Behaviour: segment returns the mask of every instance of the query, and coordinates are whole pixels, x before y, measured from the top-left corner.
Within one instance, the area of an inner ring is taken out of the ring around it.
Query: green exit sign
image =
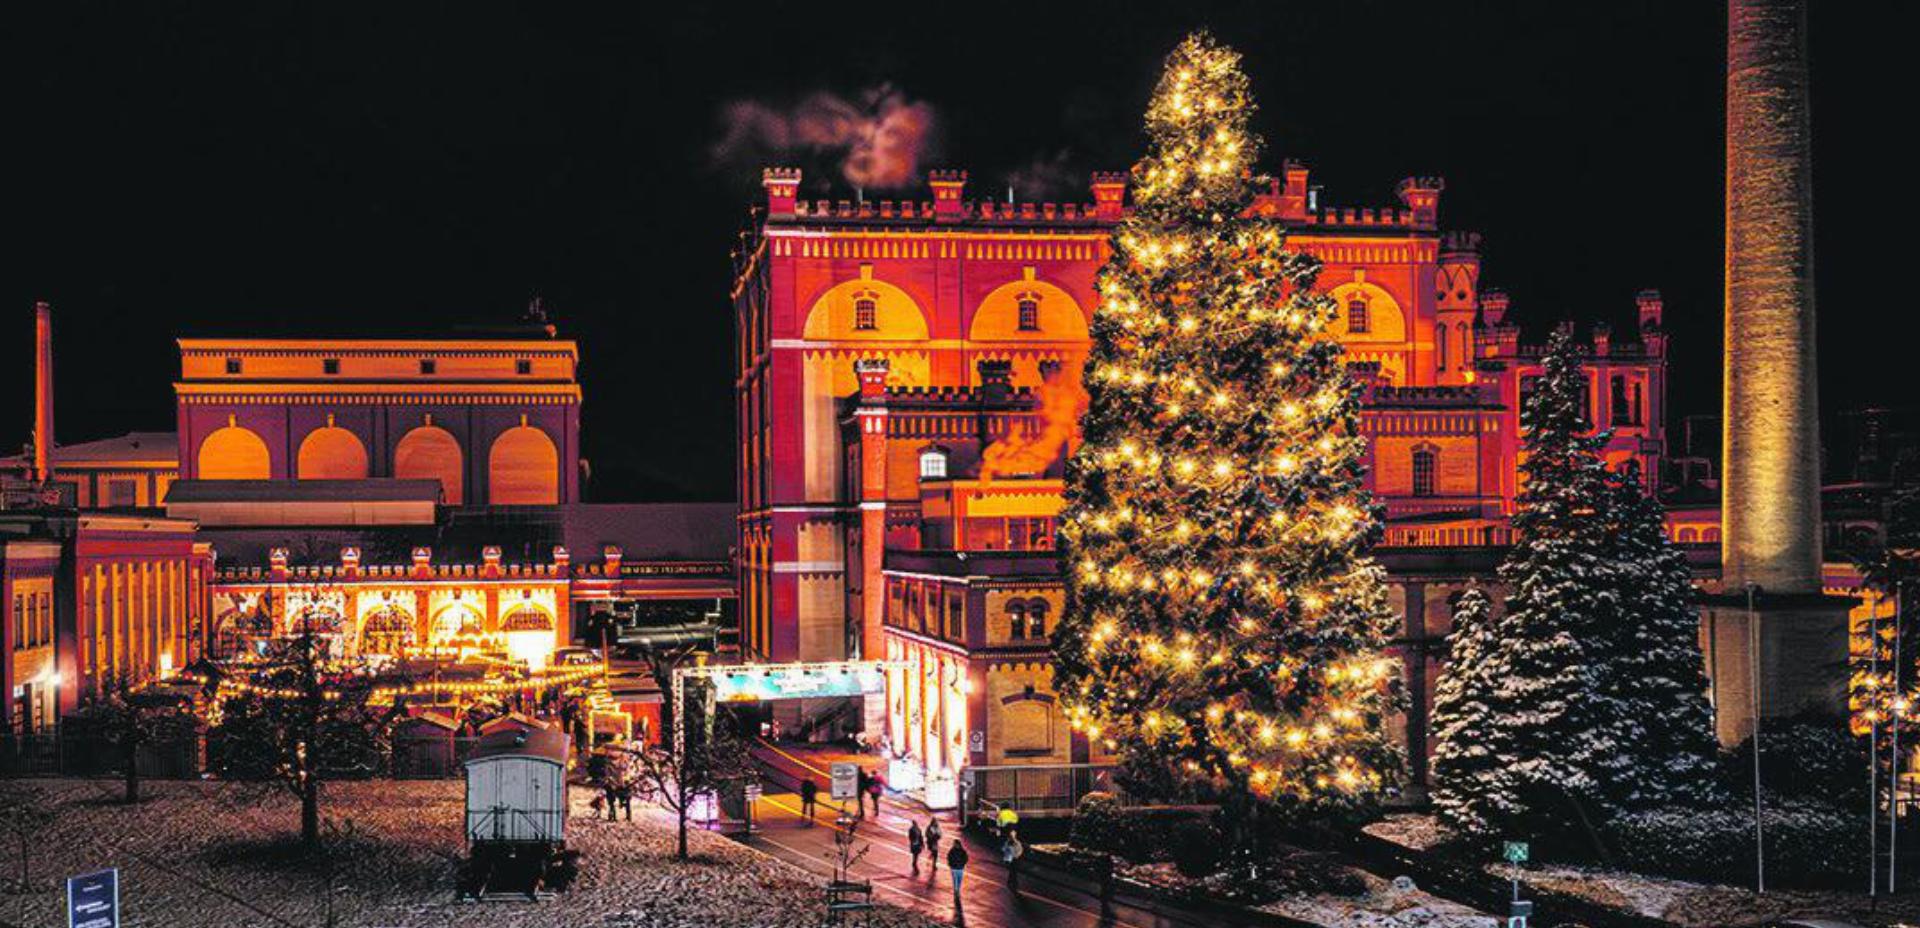
[[[1527,861],[1529,857],[1529,845],[1525,842],[1507,841],[1504,845],[1504,860],[1513,863],[1522,863]]]

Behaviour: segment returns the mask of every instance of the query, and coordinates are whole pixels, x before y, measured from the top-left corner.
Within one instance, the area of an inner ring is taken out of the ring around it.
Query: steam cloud
[[[1037,431],[1022,423],[1015,426],[1007,435],[984,450],[981,457],[980,479],[987,482],[999,476],[1031,476],[1044,472],[1079,433],[1079,422],[1089,402],[1077,365],[1070,365],[1047,377],[1036,391],[1040,424]]]
[[[717,165],[762,166],[769,158],[798,154],[838,156],[840,171],[845,180],[861,188],[892,189],[917,185],[920,181],[920,164],[930,153],[939,120],[931,104],[911,100],[890,85],[880,85],[851,100],[826,91],[813,92],[790,109],[755,101],[734,101],[722,113],[725,135],[713,146],[712,155]]]

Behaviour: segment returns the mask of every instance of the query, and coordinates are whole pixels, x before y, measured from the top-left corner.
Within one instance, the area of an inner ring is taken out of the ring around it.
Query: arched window
[[[1437,368],[1443,371],[1449,367],[1448,350],[1448,331],[1445,323],[1436,323],[1434,333]]]
[[[1357,296],[1347,302],[1348,331],[1354,333],[1365,333],[1369,331],[1369,308],[1365,299]]]
[[[1022,639],[1027,637],[1026,631],[1027,621],[1027,606],[1024,600],[1013,600],[1006,606],[1010,621],[1010,628],[1009,637],[1013,639]]]
[[[383,605],[367,615],[362,624],[359,651],[364,654],[378,654],[399,655],[416,644],[413,619],[405,610],[393,605]]]
[[[202,441],[197,458],[197,476],[201,479],[268,479],[271,475],[270,457],[267,446],[259,436],[244,427],[229,425],[214,431]]]
[[[933,480],[944,479],[948,477],[949,454],[946,450],[937,446],[928,448],[922,451],[919,457],[919,475],[922,480]]]
[[[488,502],[497,505],[553,505],[559,503],[559,455],[554,442],[540,429],[523,424],[505,431],[494,442],[489,455]]]
[[[859,330],[873,330],[877,328],[877,302],[871,295],[863,294],[856,298],[854,306],[855,312],[854,329]]]
[[[1694,543],[1698,540],[1698,533],[1696,529],[1692,527],[1684,527],[1678,530],[1677,542],[1689,544]]]
[[[1031,638],[1041,638],[1047,635],[1046,623],[1048,610],[1048,603],[1043,599],[1036,598],[1028,601],[1028,620],[1026,634],[1022,637]]]
[[[1018,316],[1018,330],[1023,331],[1036,331],[1040,330],[1039,317],[1039,306],[1037,298],[1030,296],[1022,296],[1017,302]]]
[[[1721,540],[1721,530],[1717,527],[1711,527],[1704,530],[1701,538],[1702,542],[1709,543],[1719,543]]]
[[[394,451],[393,475],[397,478],[436,479],[441,482],[444,502],[454,506],[463,502],[463,455],[459,443],[451,433],[437,426],[427,424],[412,429],[400,441]]]
[[[1462,370],[1472,367],[1473,343],[1470,324],[1466,322],[1461,322],[1456,324],[1458,351],[1456,362]]]
[[[552,631],[554,627],[553,619],[540,607],[530,604],[520,604],[510,609],[502,619],[501,628],[502,632],[539,631]]]
[[[1427,497],[1435,495],[1437,460],[1437,448],[1430,445],[1423,445],[1415,448],[1412,454],[1411,470],[1412,494],[1417,497]]]
[[[360,439],[349,430],[329,424],[308,434],[299,447],[296,465],[297,478],[305,480],[350,479],[365,479],[368,475],[368,455]]]

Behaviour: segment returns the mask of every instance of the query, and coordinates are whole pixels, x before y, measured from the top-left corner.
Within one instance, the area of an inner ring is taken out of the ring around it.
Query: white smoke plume
[[[724,135],[711,149],[716,165],[764,166],[768,159],[796,155],[837,157],[839,170],[846,181],[860,188],[893,189],[916,186],[921,182],[921,165],[931,153],[938,123],[937,114],[928,102],[912,100],[890,85],[880,85],[852,100],[826,91],[813,92],[789,108],[748,100],[730,102],[722,112]]]

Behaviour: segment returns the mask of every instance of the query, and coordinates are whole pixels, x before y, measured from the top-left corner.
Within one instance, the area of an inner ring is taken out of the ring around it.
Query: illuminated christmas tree
[[[1383,733],[1382,716],[1392,708],[1397,665],[1382,654],[1392,623],[1381,570],[1365,554],[1381,532],[1378,509],[1362,487],[1364,441],[1358,430],[1359,390],[1332,330],[1334,303],[1312,289],[1319,262],[1287,248],[1278,222],[1249,214],[1261,141],[1248,127],[1254,108],[1238,55],[1201,33],[1174,50],[1146,113],[1150,151],[1132,170],[1135,211],[1113,231],[1111,259],[1102,271],[1087,376],[1090,398],[1082,446],[1071,461],[1062,530],[1069,602],[1056,639],[1059,689],[1074,726],[1119,755],[1137,786],[1296,814],[1362,806],[1395,776],[1400,758]]]

